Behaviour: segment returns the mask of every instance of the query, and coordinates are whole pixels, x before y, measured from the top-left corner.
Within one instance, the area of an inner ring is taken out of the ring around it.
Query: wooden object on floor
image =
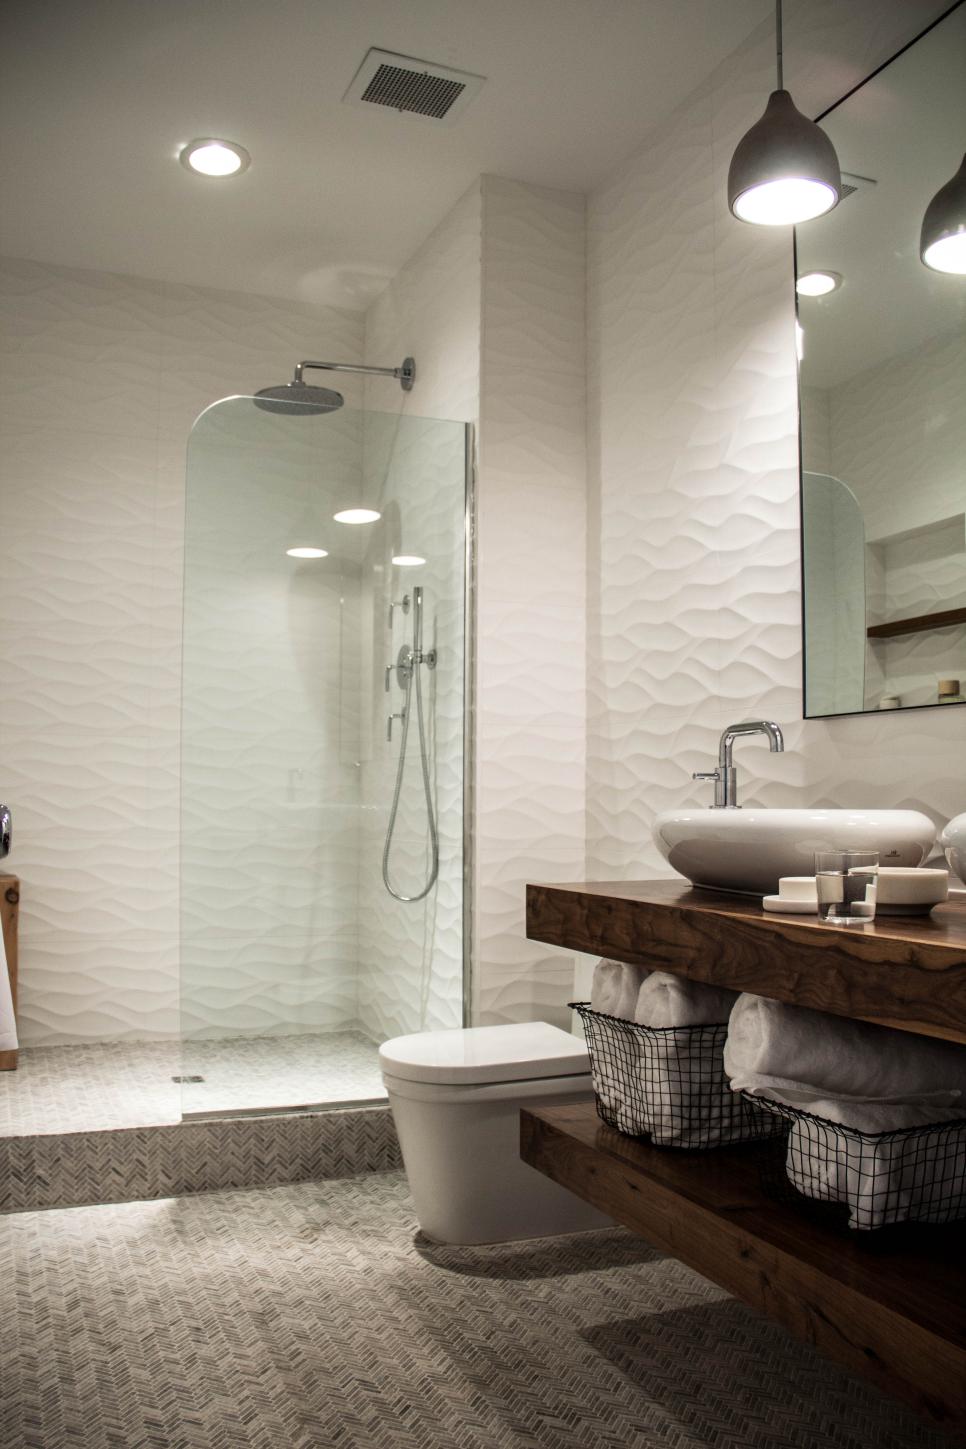
[[[832,927],[813,917],[764,913],[757,898],[700,891],[679,880],[527,886],[527,933],[530,938],[574,950],[650,966],[697,980],[920,1034],[966,1043],[966,902],[949,902],[924,917],[883,917],[863,927]]]
[[[966,623],[966,608],[959,607],[918,616],[910,617],[867,627],[867,638],[888,638]]]
[[[659,1149],[623,1136],[601,1122],[592,1103],[521,1112],[521,1157],[533,1167],[761,1311],[848,1368],[872,1379],[884,1392],[902,1398],[949,1432],[966,1437],[966,1247],[962,1227],[902,1229],[904,1246],[888,1253],[877,1249],[875,1234],[849,1234],[832,1230],[765,1196],[759,1183],[762,1146],[746,1145],[700,1153]]]
[[[17,1003],[18,923],[20,881],[16,876],[0,875],[0,922],[2,928],[7,967],[15,1011]],[[0,1051],[0,1070],[13,1070],[18,1066],[18,1051]]]

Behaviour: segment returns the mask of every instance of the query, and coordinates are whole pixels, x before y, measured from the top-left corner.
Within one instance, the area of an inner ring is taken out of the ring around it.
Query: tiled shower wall
[[[525,938],[524,887],[528,880],[578,878],[584,870],[584,800],[586,556],[585,363],[585,209],[584,197],[487,176],[465,196],[369,312],[366,353],[393,358],[412,351],[421,370],[418,388],[406,402],[384,381],[368,384],[371,404],[475,422],[477,453],[477,621],[473,1020],[481,1023],[542,1018],[564,1022],[572,975],[572,960]],[[383,1016],[396,1023],[407,1009],[400,995],[413,993],[405,975],[389,971],[402,913],[376,894],[369,923],[372,952]]]
[[[592,547],[588,770],[589,869],[599,879],[670,874],[651,842],[651,821],[663,807],[706,800],[706,787],[692,784],[691,771],[710,767],[721,728],[739,718],[770,716],[786,727],[786,754],[773,755],[749,743],[737,761],[744,800],[770,805],[812,804],[922,807],[938,822],[966,807],[962,770],[962,715],[958,710],[802,722],[797,435],[791,238],[739,224],[728,214],[724,184],[731,152],[773,86],[774,48],[770,22],[753,35],[591,200],[589,225],[590,481],[600,549]],[[786,79],[801,108],[816,115],[940,13],[943,5],[808,0],[786,15]]]
[[[3,350],[0,361],[0,530],[5,550],[0,582],[0,794],[15,808],[15,847],[9,866],[22,876],[21,1037],[27,1043],[163,1036],[178,1031],[178,764],[182,534],[186,442],[196,415],[215,399],[285,380],[298,357],[327,353],[352,361],[361,358],[363,323],[359,313],[8,259],[0,272]]]

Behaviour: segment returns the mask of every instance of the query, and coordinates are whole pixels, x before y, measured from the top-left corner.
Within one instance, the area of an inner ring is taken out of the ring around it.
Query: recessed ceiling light
[[[813,271],[801,275],[796,282],[796,289],[799,295],[812,297],[825,295],[839,288],[842,284],[842,278],[838,273],[822,271]]]
[[[362,508],[349,508],[338,512],[333,515],[334,521],[345,524],[356,525],[377,522],[381,517],[381,512],[372,509]]]
[[[401,567],[411,567],[423,565],[427,561],[424,557],[413,554],[401,554],[392,557],[392,564]]]
[[[328,551],[317,547],[302,546],[290,548],[286,550],[287,556],[302,559],[316,559],[328,556]]]
[[[187,169],[209,177],[224,177],[237,174],[247,169],[251,163],[250,153],[238,144],[215,138],[200,138],[193,141],[180,151],[180,160]]]

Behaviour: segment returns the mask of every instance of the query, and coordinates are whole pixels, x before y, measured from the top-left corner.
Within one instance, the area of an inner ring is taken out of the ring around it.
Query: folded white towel
[[[966,1114],[966,1047],[743,994],[731,1013],[723,1063],[733,1089],[768,1097],[866,1131],[884,1131],[915,1124],[905,1119],[909,1109],[922,1108],[928,1121],[945,1121]]]
[[[0,931],[0,1051],[11,1051],[18,1049],[18,1039],[4,942]]]
[[[616,961],[603,959],[595,966],[591,995],[591,1009],[612,1016],[632,1021],[642,982],[648,973],[646,968]]]
[[[790,1180],[800,1193],[814,1200],[847,1203],[850,1213],[849,1226],[860,1231],[911,1220],[937,1223],[954,1221],[966,1214],[966,1134],[930,1133],[865,1142],[843,1131],[802,1120],[791,1125],[785,1166]]]
[[[739,996],[737,992],[711,986],[669,973],[654,971],[644,980],[638,996],[633,1018],[637,1023],[657,1028],[670,1028],[726,1023]]]

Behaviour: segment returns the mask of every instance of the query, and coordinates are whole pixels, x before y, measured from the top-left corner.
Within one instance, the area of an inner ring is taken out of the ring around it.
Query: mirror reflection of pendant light
[[[934,196],[927,207],[923,219],[920,242],[920,256],[923,263],[935,271],[957,274],[966,274],[966,155],[957,173]]]
[[[757,225],[785,225],[803,222],[831,210],[841,198],[841,173],[835,150],[824,130],[797,110],[789,93],[783,87],[782,0],[776,0],[776,25],[777,89],[771,93],[762,117],[742,138],[733,154],[728,177],[728,198],[731,211],[738,219]]]

